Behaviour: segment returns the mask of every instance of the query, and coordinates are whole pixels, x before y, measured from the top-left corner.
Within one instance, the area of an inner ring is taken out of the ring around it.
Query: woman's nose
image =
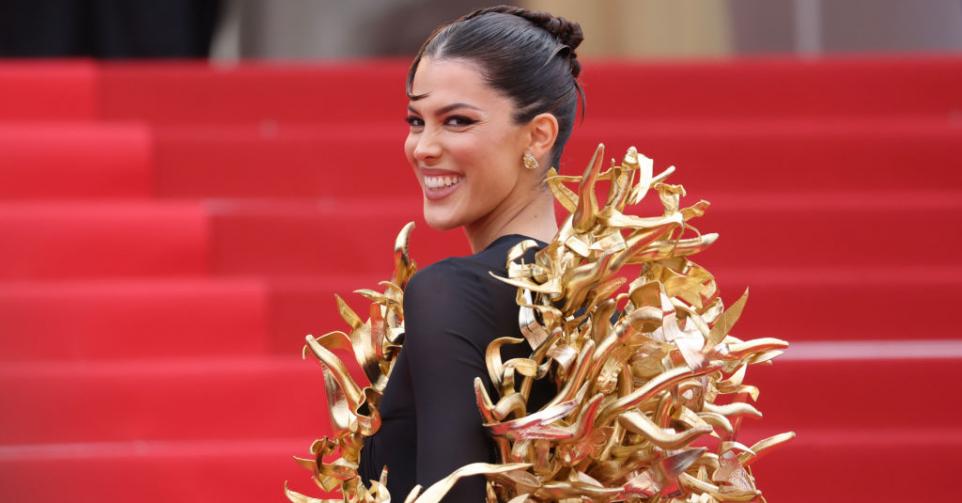
[[[438,158],[442,150],[438,136],[433,129],[426,127],[418,135],[413,154],[416,159],[423,162],[429,162]]]

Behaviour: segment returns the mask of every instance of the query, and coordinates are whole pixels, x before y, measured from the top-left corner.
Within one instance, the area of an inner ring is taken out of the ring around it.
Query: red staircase
[[[327,430],[321,371],[298,357],[304,334],[343,328],[332,295],[374,285],[390,273],[393,238],[405,221],[416,220],[411,252],[420,264],[468,251],[461,234],[431,231],[420,218],[420,195],[402,155],[405,60],[276,67],[256,64],[225,68],[200,64],[98,64],[82,61],[0,63],[0,501],[282,501],[282,483],[313,493],[308,474],[289,460]],[[729,303],[749,285],[752,297],[735,333],[742,337],[781,336],[794,344],[773,366],[750,370],[747,380],[760,386],[764,420],[743,423],[744,443],[791,428],[799,437],[756,465],[760,485],[770,502],[944,500],[954,488],[950,471],[962,447],[962,404],[953,388],[962,378],[962,337],[954,313],[962,284],[962,170],[962,57],[926,57],[640,64],[610,61],[585,63],[588,114],[572,139],[561,171],[578,174],[598,141],[616,158],[630,145],[679,171],[669,180],[687,186],[690,201],[709,199],[713,205],[697,227],[721,233],[721,239],[698,260],[714,272]]]

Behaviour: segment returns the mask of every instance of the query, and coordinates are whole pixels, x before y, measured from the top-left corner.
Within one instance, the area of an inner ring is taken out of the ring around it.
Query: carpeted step
[[[291,456],[309,457],[306,449],[313,437],[294,438],[154,442],[142,441],[116,443],[50,444],[0,447],[0,498],[7,501],[55,502],[63,499],[64,487],[70,487],[70,501],[80,503],[121,501],[133,494],[146,503],[173,501],[187,503],[217,501],[248,502],[283,501],[283,485],[317,498],[324,495],[310,480],[310,473],[293,463]],[[752,468],[758,485],[768,501],[846,503],[854,501],[903,502],[907,494],[920,501],[937,501],[954,490],[953,478],[957,454],[962,447],[962,438],[955,429],[899,430],[846,429],[842,430],[800,430],[796,439],[764,455]]]
[[[939,339],[962,339],[962,333],[953,314],[953,300],[962,285],[962,270],[957,268],[937,269],[864,269],[850,270],[828,269],[774,269],[742,270],[719,268],[712,269],[726,305],[730,305],[748,288],[750,293],[746,308],[733,333],[740,338],[776,337],[792,341],[829,341],[838,340],[885,341]],[[377,282],[390,277],[392,265],[385,263],[380,276],[371,274],[285,278],[271,279],[271,348],[274,353],[290,354],[302,347],[304,335],[349,328],[338,314],[334,296],[338,294],[363,315],[369,302],[352,291],[362,288],[384,289]],[[919,313],[925,313],[925,323],[919,323]],[[390,258],[385,252],[384,262]]]
[[[854,190],[962,190],[962,176],[953,168],[962,154],[962,125],[943,120],[799,121],[795,120],[670,122],[606,121],[592,117],[577,127],[562,159],[562,173],[581,174],[598,142],[607,144],[607,156],[620,160],[628,146],[635,145],[641,152],[655,159],[657,172],[672,164],[679,168],[667,181],[684,184],[691,191],[797,191],[812,192]],[[267,128],[245,127],[168,127],[157,129],[157,194],[168,197],[279,198],[398,196],[419,194],[418,185],[403,153],[404,126],[399,117],[395,123],[283,126]]]
[[[720,238],[696,260],[714,270],[723,267],[752,268],[887,267],[916,263],[934,267],[957,266],[958,236],[950,230],[962,226],[962,198],[955,192],[935,193],[743,194],[720,194],[691,190],[684,201],[690,205],[703,198],[713,202],[705,216],[690,222],[702,232],[719,232]],[[460,230],[445,233],[429,230],[421,219],[421,203],[413,199],[388,199],[287,203],[226,201],[212,204],[212,264],[219,274],[339,274],[384,270],[396,234],[408,220],[417,222],[410,239],[413,258],[426,265],[441,257],[471,253]],[[645,203],[653,207],[658,204],[654,197]]]
[[[888,55],[887,56],[806,58],[750,58],[689,63],[674,61],[655,63],[611,60],[598,63],[597,68],[585,63],[582,74],[589,103],[589,113],[601,117],[696,119],[715,117],[743,118],[792,116],[815,118],[845,117],[914,116],[953,117],[962,111],[962,99],[954,90],[962,85],[962,66],[958,55]]]
[[[706,199],[713,204],[704,216],[691,223],[703,232],[717,232],[720,236],[717,242],[704,252],[701,260],[707,265],[723,266],[787,268],[802,267],[895,267],[905,265],[931,267],[956,266],[960,264],[955,250],[960,244],[959,236],[950,230],[962,226],[962,198],[957,191],[863,191],[827,191],[816,194],[792,193],[713,193],[689,190],[687,200]]]
[[[962,87],[962,73],[959,56],[881,56],[808,59],[776,58],[749,58],[736,60],[652,63],[617,60],[583,62],[582,78],[590,105],[589,117],[650,118],[769,117],[790,116],[809,117],[950,116],[962,110],[962,99],[955,90]],[[323,121],[356,123],[402,117],[405,105],[404,82],[409,59],[296,66],[249,64],[225,68],[199,63],[144,64],[140,63],[107,64],[100,67],[102,114],[107,119],[144,118],[156,123],[277,122],[302,122]]]
[[[954,428],[913,429],[909,430],[867,429],[854,424],[850,429],[826,430],[799,430],[796,439],[764,456],[751,468],[767,501],[788,503],[829,502],[845,503],[859,501],[894,503],[910,499],[917,501],[938,501],[954,491],[953,479],[958,452],[962,447],[962,435]],[[897,406],[886,403],[876,405],[882,414]]]
[[[952,266],[943,268],[920,266],[912,266],[790,269],[768,268],[740,270],[721,267],[712,269],[727,306],[749,288],[749,300],[736,332],[746,337],[780,337],[791,341],[878,340],[960,339],[962,334],[947,303],[962,286],[962,269]],[[925,323],[919,323],[920,313],[925,313]]]
[[[389,201],[325,200],[316,202],[240,201],[217,201],[208,203],[211,219],[211,264],[215,273],[224,275],[247,274],[283,275],[368,273],[392,267],[393,246],[398,232],[408,221],[416,221],[416,229],[410,240],[411,255],[420,263],[426,265],[447,256],[469,254],[470,250],[461,231],[442,232],[431,229],[420,218],[421,204],[416,200],[406,199],[402,204]]]
[[[920,432],[927,429],[950,428],[962,421],[962,409],[957,400],[949,399],[944,384],[957,382],[962,376],[962,338],[940,341],[865,341],[797,342],[770,366],[752,366],[747,373],[745,382],[759,386],[761,393],[757,404],[765,417],[756,423],[751,417],[742,422],[748,432],[755,428],[777,429],[794,428],[845,429],[858,430],[903,428]]]
[[[0,121],[17,120],[88,120],[97,117],[97,81],[99,77],[99,70],[92,62],[84,60],[0,60],[0,82],[3,82],[3,91],[0,95]]]
[[[413,256],[424,265],[444,256],[470,253],[460,232],[443,233],[429,230],[420,218],[421,204],[414,199],[366,201],[274,202],[213,202],[206,208],[198,203],[0,203],[0,234],[8,244],[0,248],[0,279],[22,279],[206,273],[210,257],[212,271],[222,274],[318,274],[375,271],[382,267],[398,230],[408,221],[420,222],[411,239]],[[914,263],[935,267],[955,266],[958,239],[950,230],[960,227],[962,199],[954,193],[907,193],[776,194],[760,195],[690,193],[688,202],[704,197],[713,203],[707,214],[693,223],[703,232],[719,232],[721,238],[699,257],[709,267],[878,267]]]
[[[190,202],[96,202],[5,203],[0,205],[0,279],[64,279],[82,277],[185,275],[201,274],[208,272],[208,221],[206,212],[202,204]]]
[[[325,404],[323,374],[318,363],[301,360],[297,353],[281,358],[248,357],[238,358],[140,359],[92,362],[9,363],[0,367],[0,402],[5,412],[0,419],[0,445],[148,440],[199,440],[250,439],[277,436],[320,436],[329,430]],[[227,353],[231,352],[229,337],[218,337]]]
[[[156,123],[214,123],[235,122],[270,125],[280,121],[310,122],[321,121],[358,123],[377,118],[403,116],[406,99],[403,84],[407,63],[397,60],[361,60],[353,62],[279,65],[251,63],[234,66],[218,66],[205,63],[137,63],[103,64],[98,68],[101,90],[99,105],[102,117],[109,120],[144,119]]]
[[[0,368],[0,404],[7,413],[0,417],[0,444],[61,443],[103,441],[254,438],[288,435],[321,435],[330,430],[325,413],[322,372],[315,360],[301,361],[297,351],[283,357],[261,358],[160,359],[83,362],[9,363]],[[792,350],[804,354],[813,343],[799,342],[771,367],[751,367],[744,382],[761,387],[758,406],[766,417],[762,420],[744,419],[746,435],[760,428],[775,430],[797,429],[950,428],[962,421],[962,410],[955,401],[946,399],[944,387],[932,384],[957,382],[962,376],[962,341],[888,343],[890,358],[858,358],[846,344],[815,346],[828,358],[792,357]]]
[[[146,126],[135,124],[71,123],[42,123],[36,124],[7,122],[0,125],[0,199],[109,198],[138,198],[150,196],[154,189],[152,138]]]
[[[42,360],[54,362],[107,358],[157,358],[186,356],[190,357],[262,354],[268,344],[269,308],[267,287],[260,281],[245,279],[144,279],[38,282],[0,282],[0,362]]]
[[[62,500],[67,492],[71,501],[78,503],[97,503],[128,500],[133,495],[144,503],[178,502],[183,503],[208,503],[214,501],[230,501],[234,503],[284,501],[284,481],[290,481],[290,486],[313,494],[310,473],[294,463],[291,456],[307,457],[312,435],[299,438],[266,439],[262,438],[157,442],[137,441],[118,443],[60,444],[0,447],[0,500],[51,503]],[[226,422],[233,411],[224,411],[223,418]]]
[[[402,145],[407,129],[400,114],[396,123],[274,128],[240,127],[165,127],[156,129],[157,153],[157,194],[162,197],[186,198],[207,197],[236,198],[300,198],[402,195],[415,195],[419,193],[418,185],[405,158]]]

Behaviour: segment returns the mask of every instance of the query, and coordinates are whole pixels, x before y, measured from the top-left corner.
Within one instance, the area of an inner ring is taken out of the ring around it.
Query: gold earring
[[[533,170],[538,168],[539,164],[537,160],[534,155],[530,152],[526,152],[523,156],[522,160],[525,168],[529,170]]]

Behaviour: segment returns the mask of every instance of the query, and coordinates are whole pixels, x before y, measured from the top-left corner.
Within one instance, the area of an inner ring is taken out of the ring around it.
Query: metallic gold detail
[[[560,175],[551,167],[546,182],[559,203],[571,213],[553,240],[527,263],[522,259],[537,242],[526,239],[508,251],[507,276],[496,278],[517,288],[521,338],[497,335],[486,351],[486,368],[498,397],[492,397],[478,376],[473,389],[483,422],[497,445],[501,464],[474,463],[461,468],[422,492],[419,486],[406,496],[405,502],[438,502],[462,476],[487,475],[487,501],[516,503],[558,501],[718,502],[764,500],[748,467],[763,454],[795,437],[793,432],[778,434],[747,447],[735,440],[742,417],[761,418],[761,412],[750,402],[758,399],[759,389],[745,382],[749,365],[770,362],[789,346],[775,337],[741,341],[731,333],[747,302],[748,290],[726,309],[712,274],[689,258],[716,242],[717,234],[700,232],[690,223],[709,209],[707,200],[682,208],[683,186],[665,183],[674,166],[655,175],[653,160],[630,148],[621,162],[602,169],[606,149],[599,144],[581,177]],[[407,239],[414,224],[407,224],[395,243],[395,272],[382,291],[356,290],[371,303],[366,322],[337,296],[338,311],[351,330],[307,338],[306,349],[321,362],[335,435],[313,443],[310,460],[297,458],[323,490],[338,490],[342,498],[321,501],[284,488],[289,500],[296,503],[332,502],[379,503],[390,501],[385,474],[367,487],[359,479],[356,469],[363,440],[379,429],[378,404],[400,347],[399,334],[403,332],[402,292],[417,268],[407,255]],[[333,351],[349,347],[372,385],[360,388]],[[555,397],[537,411],[528,402],[532,384],[545,378],[557,385]],[[653,191],[663,207],[662,215],[642,216],[626,212]],[[509,344],[527,344],[531,356],[503,361],[500,348]],[[607,181],[606,201],[599,203],[595,186]],[[575,191],[564,184],[579,183]]]
[[[530,152],[525,152],[522,158],[524,168],[530,170],[536,170],[539,166],[538,162],[534,155]]]

